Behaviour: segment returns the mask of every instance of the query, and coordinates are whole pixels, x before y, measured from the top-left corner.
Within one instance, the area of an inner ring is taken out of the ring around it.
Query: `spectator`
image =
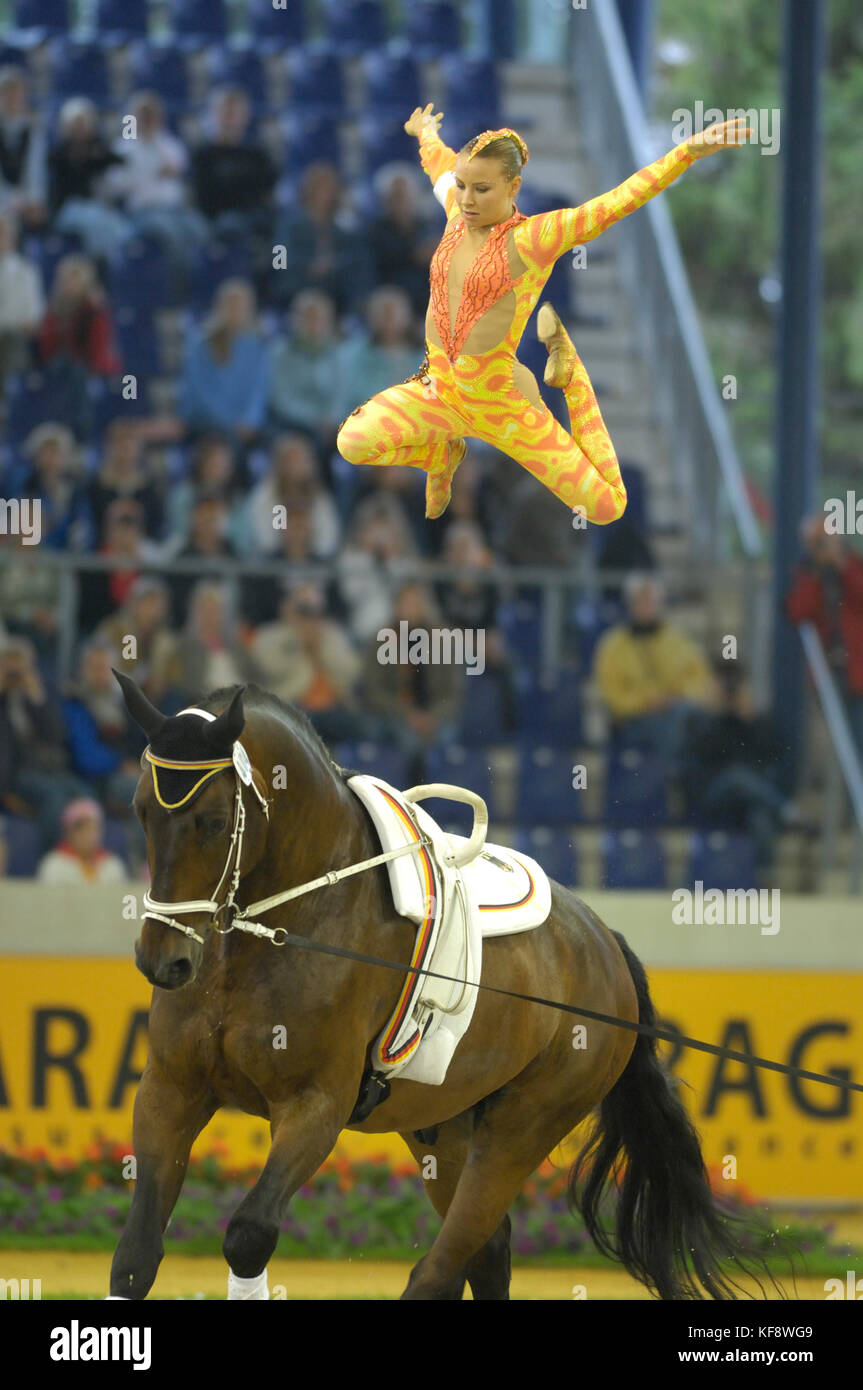
[[[0,569],[0,611],[9,634],[28,637],[43,661],[52,659],[56,650],[63,578],[59,570],[44,563],[39,553],[39,545],[25,544],[24,532],[17,530],[6,534],[0,533],[0,545],[6,549],[6,558]]]
[[[174,627],[181,628],[187,619],[187,604],[190,593],[202,578],[223,578],[226,560],[237,559],[236,551],[227,536],[227,511],[225,498],[216,491],[199,493],[192,509],[188,536],[180,542],[180,548],[174,548],[171,559],[195,559],[207,562],[194,572],[177,573],[170,579],[172,622]]]
[[[0,210],[9,211],[28,229],[41,227],[46,220],[48,195],[47,148],[41,124],[30,105],[26,76],[16,66],[0,68]]]
[[[114,568],[85,571],[80,583],[80,610],[85,631],[89,633],[106,618],[124,605],[132,588],[144,568],[161,563],[160,548],[147,539],[143,532],[144,516],[140,503],[132,498],[120,498],[110,503],[106,509],[98,553],[103,558],[114,562]]]
[[[770,718],[756,712],[743,668],[738,662],[718,658],[714,664],[714,678],[710,709],[694,713],[686,727],[686,761],[689,805],[703,826],[718,826],[750,836],[754,844],[758,871],[762,875],[772,867],[777,832],[781,824],[800,823],[797,809],[779,789],[778,772],[783,750]]]
[[[246,682],[254,678],[254,666],[237,638],[235,618],[229,591],[220,583],[203,580],[191,592],[188,617],[179,649],[178,674],[179,685],[187,700],[201,697],[203,693],[221,686]]]
[[[24,453],[30,464],[21,482],[20,497],[40,501],[41,544],[51,549],[81,549],[85,543],[89,526],[89,515],[85,494],[78,480],[78,466],[72,434],[63,425],[47,423],[35,427],[25,442]]]
[[[694,643],[667,620],[663,611],[663,590],[658,580],[646,575],[631,575],[624,586],[628,620],[606,631],[598,644],[595,659],[595,676],[601,697],[613,720],[613,736],[632,746],[660,754],[675,774],[686,719],[693,708],[705,704],[710,690],[710,669]]]
[[[325,450],[333,449],[340,421],[339,404],[343,392],[341,346],[336,330],[334,306],[329,296],[315,289],[299,291],[291,305],[289,335],[278,337],[273,345],[269,409],[273,427],[277,429],[303,429]]]
[[[253,489],[249,498],[245,545],[255,554],[267,555],[281,550],[281,537],[292,511],[304,507],[310,517],[312,526],[311,549],[314,559],[328,558],[336,552],[340,538],[341,526],[334,500],[322,484],[320,465],[314,449],[306,436],[295,432],[281,435],[272,446],[270,470]]]
[[[74,97],[65,102],[59,113],[59,138],[49,153],[50,201],[53,226],[58,231],[79,236],[90,254],[106,262],[116,255],[132,233],[131,223],[108,202],[106,173],[123,163],[120,156],[114,153],[99,131],[97,109],[86,97]]]
[[[37,820],[43,852],[55,844],[59,831],[61,813],[68,800],[88,793],[88,786],[70,770],[65,745],[65,729],[59,705],[47,694],[36,664],[33,646],[26,638],[12,637],[0,651],[0,802],[4,809],[17,814],[34,815]]]
[[[548,489],[537,488],[535,478],[527,477],[516,481],[511,489],[510,500],[506,513],[503,547],[505,557],[512,565],[566,568],[573,564],[577,542],[586,532],[573,529],[573,515],[560,507],[548,505],[556,500]]]
[[[87,489],[87,497],[96,536],[103,534],[106,511],[112,502],[130,498],[140,503],[145,533],[153,542],[161,539],[164,521],[164,507],[161,491],[152,478],[143,455],[143,439],[140,427],[133,419],[118,417],[111,422],[106,431],[104,452],[98,473]]]
[[[408,295],[413,313],[424,318],[429,300],[429,269],[432,255],[440,238],[421,209],[418,183],[415,170],[409,166],[386,166],[379,171],[375,181],[382,210],[371,223],[369,235],[374,277],[377,282],[399,287]]]
[[[130,724],[120,688],[111,668],[120,666],[119,650],[100,640],[92,640],[83,649],[80,660],[79,676],[66,689],[63,706],[73,770],[98,789],[100,797],[116,812],[127,815],[140,774],[140,757],[145,741]]]
[[[364,666],[363,687],[368,709],[393,723],[397,741],[404,751],[417,761],[425,750],[451,742],[455,737],[464,687],[464,673],[455,665],[442,662],[390,662],[381,660],[381,643],[377,634],[367,645]],[[439,625],[440,615],[431,592],[422,584],[410,581],[399,589],[388,626],[398,635],[401,622],[406,623],[409,641],[415,641],[417,632],[428,632],[431,652],[431,627]],[[419,780],[422,774],[419,763],[414,771]]]
[[[416,544],[404,510],[394,498],[383,494],[369,498],[358,507],[348,531],[345,546],[337,559],[339,597],[347,615],[349,629],[355,641],[363,645],[369,642],[390,619],[398,581],[396,576],[398,561],[416,557]]]
[[[859,754],[863,759],[863,561],[847,547],[841,535],[826,532],[824,515],[815,514],[803,523],[802,531],[805,553],[796,571],[786,599],[786,610],[791,621],[797,624],[809,621],[816,627],[843,700]]]
[[[166,128],[164,106],[156,92],[144,91],[132,97],[131,107],[136,123],[134,138],[119,138],[112,149],[123,162],[109,174],[110,189],[118,196],[136,234],[151,234],[164,243],[177,266],[188,273],[208,238],[209,229],[202,215],[188,205],[185,178],[189,161],[184,143]]]
[[[418,369],[421,353],[413,336],[410,300],[404,290],[385,284],[373,291],[368,298],[365,314],[368,332],[351,337],[342,347],[343,367],[341,375],[343,390],[339,412],[341,418],[346,417],[354,408],[397,381],[404,380]]]
[[[17,227],[14,214],[9,210],[0,212],[0,399],[3,395],[7,374],[24,368],[29,364],[31,342],[45,313],[40,273],[17,249]]]
[[[359,310],[373,283],[370,253],[360,227],[344,208],[346,189],[337,167],[326,161],[315,161],[306,169],[300,184],[299,205],[276,230],[276,245],[284,248],[285,266],[272,272],[273,300],[287,305],[302,288],[316,288],[331,297],[339,315]]]
[[[117,650],[115,668],[134,678],[151,701],[166,712],[175,712],[168,708],[173,702],[179,710],[182,700],[178,703],[175,687],[179,686],[178,667],[178,638],[169,626],[169,590],[164,581],[152,576],[142,576],[130,587],[124,606],[101,623],[95,635],[100,642]],[[126,656],[125,651],[130,634],[134,636],[134,652]]]
[[[234,448],[229,440],[217,434],[200,436],[192,450],[191,467],[188,476],[171,489],[169,503],[172,528],[175,535],[188,535],[192,513],[200,496],[217,493],[224,499],[229,510],[226,526],[227,537],[239,554],[247,551],[251,542],[245,518],[247,507],[248,469],[239,463]]]
[[[180,412],[188,430],[195,436],[203,432],[221,432],[240,446],[250,446],[257,438],[265,422],[269,383],[269,355],[256,325],[256,305],[254,291],[248,282],[238,279],[222,282],[215,294],[212,312],[203,329],[188,345],[183,371]]]
[[[250,106],[246,95],[240,88],[224,88],[215,96],[211,114],[213,136],[194,151],[191,176],[196,206],[221,235],[252,238],[272,244],[272,197],[277,178],[277,169],[271,157],[263,146],[249,138]]]
[[[451,523],[446,532],[442,559],[454,567],[472,567],[474,574],[454,577],[438,585],[438,596],[444,617],[448,624],[459,628],[490,629],[495,627],[497,620],[498,599],[494,586],[482,581],[481,574],[493,564],[493,557],[477,524],[467,521]]]
[[[90,797],[83,797],[72,802],[63,813],[63,839],[40,863],[37,875],[40,882],[67,885],[87,885],[95,883],[121,883],[129,876],[121,859],[105,849],[102,843],[104,831],[104,814],[98,803]]]
[[[109,375],[119,372],[122,364],[116,346],[113,325],[104,294],[98,284],[93,263],[86,257],[72,255],[63,257],[57,267],[50,302],[36,339],[37,356],[44,368],[58,416],[68,423],[80,440],[88,439],[92,428],[92,411],[88,391],[88,382],[91,375]]]

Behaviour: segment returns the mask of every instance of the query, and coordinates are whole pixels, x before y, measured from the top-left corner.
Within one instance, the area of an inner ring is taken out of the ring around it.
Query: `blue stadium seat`
[[[347,56],[354,56],[384,44],[387,39],[387,19],[381,0],[327,0],[324,12],[324,24],[328,40],[333,43],[339,52]]]
[[[83,243],[77,234],[53,233],[44,237],[28,237],[24,249],[29,257],[38,267],[43,286],[46,291],[50,291],[57,265],[64,256],[80,252],[83,248]]]
[[[366,104],[371,111],[396,115],[422,105],[419,69],[414,58],[408,51],[386,50],[364,55],[362,67],[366,85]]]
[[[104,43],[88,39],[75,39],[59,38],[54,41],[52,56],[52,86],[54,99],[61,100],[76,96],[88,97],[98,105],[106,104],[110,91],[109,71]]]
[[[417,139],[407,134],[403,127],[403,119],[372,113],[360,120],[365,171],[369,176],[383,166],[392,162],[415,162],[417,158]]]
[[[144,307],[132,304],[117,304],[114,310],[114,322],[123,363],[123,371],[145,379],[159,374],[160,367],[157,335],[152,316]],[[139,379],[139,388],[143,384]]]
[[[636,749],[623,747],[610,750],[607,768],[605,792],[605,819],[610,826],[643,827],[650,824],[664,824],[667,818],[667,781],[665,763],[661,758]]]
[[[40,858],[40,840],[38,826],[35,821],[15,816],[5,816],[0,829],[7,843],[8,855],[7,873],[9,877],[31,877],[35,875]]]
[[[26,49],[15,43],[10,43],[0,40],[0,68],[10,66],[18,67],[26,69],[28,64],[28,54]]]
[[[276,9],[272,0],[248,0],[247,9],[250,36],[259,50],[265,52],[283,52],[286,48],[303,42],[307,34],[307,0],[287,0],[286,8]]]
[[[39,31],[41,35],[60,34],[68,32],[70,25],[70,9],[68,0],[14,0],[13,9],[14,24],[18,29]]]
[[[130,71],[133,88],[154,90],[161,98],[170,112],[174,114],[185,110],[189,103],[190,97],[186,55],[183,50],[172,42],[155,42],[144,40],[133,44]]]
[[[525,825],[567,825],[581,819],[583,792],[572,785],[572,758],[568,750],[548,745],[537,745],[520,750],[516,806],[516,819]]]
[[[290,80],[289,99],[292,107],[319,114],[343,115],[345,110],[345,95],[341,64],[337,52],[330,46],[316,41],[288,54],[286,65]]]
[[[494,672],[487,670],[482,674],[470,677],[467,687],[467,697],[462,708],[460,732],[460,741],[468,745],[483,744],[487,745],[505,741],[506,736],[505,707],[501,684]]]
[[[225,280],[236,277],[249,278],[252,270],[250,248],[246,242],[232,241],[212,241],[207,244],[198,262],[188,290],[191,307],[200,312],[210,309],[214,293]]]
[[[147,312],[157,308],[176,307],[176,293],[169,259],[162,243],[155,236],[140,236],[126,243],[120,256],[114,261],[109,270],[108,285],[111,301]]]
[[[398,749],[390,745],[362,741],[355,744],[339,743],[332,748],[333,756],[339,765],[356,773],[362,773],[378,777],[399,789],[407,787],[407,761],[404,754]]]
[[[338,168],[342,168],[342,156],[338,120],[332,115],[316,115],[292,113],[283,120],[282,127],[285,138],[283,166],[287,177],[296,178],[312,163],[322,160],[332,163]]]
[[[143,37],[148,33],[149,17],[149,0],[98,0],[95,18],[95,27],[98,34],[107,35],[124,40]]]
[[[110,424],[118,418],[145,418],[150,410],[146,378],[137,381],[137,394],[133,399],[124,393],[123,376],[94,379],[89,382],[88,395],[91,406],[91,427],[88,436],[100,442]]]
[[[36,371],[23,373],[11,378],[7,391],[8,412],[4,431],[9,442],[14,445],[23,443],[32,430],[45,421],[55,418],[51,413],[52,392],[43,375]]]
[[[420,62],[437,58],[445,54],[458,52],[462,44],[461,20],[457,5],[443,0],[414,0],[407,8],[406,37],[412,51]]]
[[[227,14],[224,0],[170,0],[169,12],[172,28],[182,43],[188,45],[209,43],[227,37]]]
[[[511,654],[517,662],[524,664],[530,670],[535,670],[540,658],[542,635],[542,605],[539,599],[522,595],[502,603],[498,612],[498,622],[504,634]]]
[[[244,90],[257,116],[269,109],[269,87],[266,70],[260,54],[251,45],[216,45],[210,49],[207,62],[209,79],[216,85],[228,84]]]
[[[521,733],[528,740],[569,748],[582,741],[581,701],[577,675],[570,670],[563,670],[556,682],[550,684],[534,679],[521,691],[519,724]]]
[[[588,672],[592,667],[596,648],[603,634],[612,626],[624,620],[624,612],[619,602],[609,600],[596,596],[584,596],[578,600],[572,614],[572,619],[577,635],[581,669]]]
[[[514,847],[536,859],[549,876],[565,886],[574,886],[578,881],[578,864],[576,847],[568,831],[551,826],[536,826],[528,829],[519,828],[514,835]]]
[[[653,833],[645,833],[636,829],[628,828],[606,832],[602,839],[603,871],[603,887],[617,889],[662,889],[666,887],[666,861],[665,850],[659,837]]]
[[[750,889],[756,886],[756,865],[754,845],[748,836],[717,830],[694,832],[691,839],[688,872],[689,878],[688,887],[700,880],[706,890],[716,888],[724,891],[730,888]]]
[[[447,747],[429,750],[424,756],[424,780],[428,782],[443,782],[465,787],[483,797],[489,808],[490,815],[495,815],[494,782],[486,751],[478,748],[469,748],[460,744],[452,744]],[[463,804],[430,799],[427,804],[431,814],[440,820],[443,825],[456,829],[460,833],[468,833],[473,815],[471,808]]]
[[[490,59],[470,56],[454,52],[441,60],[441,73],[444,81],[441,108],[448,116],[477,117],[477,133],[484,128],[496,128],[501,122],[501,109],[498,70],[496,64]]]

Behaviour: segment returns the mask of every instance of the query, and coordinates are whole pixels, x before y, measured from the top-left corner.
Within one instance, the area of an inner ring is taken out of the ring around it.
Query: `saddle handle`
[[[474,859],[480,852],[485,844],[489,819],[487,805],[482,797],[468,789],[450,784],[436,783],[432,784],[420,784],[402,792],[402,796],[408,801],[413,802],[432,797],[438,797],[462,802],[471,806],[474,812],[474,821],[470,837],[460,849],[452,851],[452,862],[456,867],[460,867]]]

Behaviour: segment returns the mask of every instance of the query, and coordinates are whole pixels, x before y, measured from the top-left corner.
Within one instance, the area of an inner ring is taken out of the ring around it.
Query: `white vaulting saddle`
[[[415,787],[403,792],[372,775],[353,775],[346,782],[368,810],[384,851],[415,843],[421,846],[416,852],[389,860],[387,866],[395,910],[418,925],[409,971],[394,1012],[372,1048],[371,1068],[380,1078],[406,1078],[428,1084],[442,1084],[454,1051],[472,1020],[482,968],[482,938],[526,931],[545,922],[551,907],[551,889],[547,875],[532,857],[485,841],[488,816],[483,799],[465,789],[442,784]],[[474,807],[474,827],[470,837],[446,834],[418,802],[431,795],[467,802]],[[451,979],[417,973],[420,968]]]

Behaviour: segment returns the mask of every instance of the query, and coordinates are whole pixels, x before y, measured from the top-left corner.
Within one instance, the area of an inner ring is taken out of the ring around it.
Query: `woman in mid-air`
[[[526,217],[514,202],[529,155],[525,141],[511,128],[484,131],[466,143],[458,155],[441,141],[437,130],[443,115],[429,106],[414,109],[404,128],[419,139],[421,161],[447,214],[447,227],[430,263],[431,296],[425,323],[426,357],[418,373],[361,403],[342,423],[336,444],[343,458],[355,464],[412,465],[426,469],[426,515],[440,517],[449,502],[452,477],[466,450],[464,436],[476,437],[498,447],[539,479],[570,509],[581,508],[587,520],[605,524],[621,516],[627,503],[616,455],[600,413],[590,379],[554,308],[545,302],[537,318],[538,336],[550,352],[543,380],[564,390],[573,433],[568,435],[543,402],[534,376],[515,356],[524,328],[556,260],[570,248],[591,240],[665,188],[699,157],[746,142],[749,132],[744,118],[719,124],[691,137],[614,189],[582,205]]]

